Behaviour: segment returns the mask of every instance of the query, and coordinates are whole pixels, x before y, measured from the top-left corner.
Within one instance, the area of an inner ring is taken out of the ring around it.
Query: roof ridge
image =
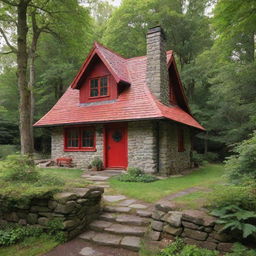
[[[94,44],[96,47],[97,49],[99,45],[101,47],[102,47],[114,54],[120,57],[125,60],[127,60],[127,58],[126,58],[120,54],[109,48],[105,46],[97,41],[95,41]]]

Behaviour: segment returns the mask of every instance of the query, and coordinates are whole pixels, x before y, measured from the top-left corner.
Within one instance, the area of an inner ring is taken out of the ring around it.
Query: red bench
[[[56,161],[57,165],[60,166],[65,166],[72,167],[72,158],[66,157],[60,157],[62,158],[57,158]]]

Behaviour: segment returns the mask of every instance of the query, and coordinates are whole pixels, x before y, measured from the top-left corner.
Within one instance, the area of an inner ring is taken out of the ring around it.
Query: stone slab
[[[93,240],[92,239],[97,233],[94,231],[88,231],[86,232],[81,234],[80,233],[79,238],[86,240],[87,241]]]
[[[131,226],[119,224],[114,224],[109,227],[105,228],[105,231],[110,232],[116,234],[128,235],[137,236],[143,236],[146,231],[146,228],[144,227],[135,226]]]
[[[127,249],[133,250],[135,251],[139,251],[140,247],[141,239],[138,237],[130,236],[126,236],[122,239],[121,244],[121,246]]]
[[[126,199],[126,197],[122,195],[104,195],[103,198],[104,200],[111,203],[120,201]]]
[[[138,210],[136,211],[137,215],[138,215],[142,217],[151,217],[152,216],[152,212],[151,211],[143,210]]]
[[[105,212],[118,213],[129,213],[131,210],[131,208],[127,207],[119,207],[109,206],[105,206],[104,209]]]
[[[99,217],[101,220],[110,221],[115,221],[116,217],[116,214],[110,213],[104,213],[99,216]]]
[[[135,209],[147,209],[148,207],[148,206],[141,204],[132,204],[128,206]]]
[[[136,202],[136,200],[134,199],[127,199],[123,201],[118,203],[119,206],[128,206]]]
[[[120,243],[123,237],[119,235],[117,235],[106,233],[97,233],[92,239],[93,241],[99,243],[97,244],[105,245],[118,246]]]
[[[92,177],[88,177],[87,179],[93,181],[104,181],[110,178],[106,176],[90,176]]]
[[[130,215],[118,215],[116,219],[117,222],[125,224],[136,225],[140,225],[138,226],[143,225],[149,223],[149,219],[143,218],[138,216]]]
[[[101,220],[97,220],[95,221],[90,224],[90,228],[94,230],[101,231],[108,227],[110,227],[113,223],[106,221]]]
[[[90,247],[84,247],[84,249],[83,247],[79,253],[80,255],[85,256],[103,256],[103,254],[101,253],[96,252],[95,250]]]

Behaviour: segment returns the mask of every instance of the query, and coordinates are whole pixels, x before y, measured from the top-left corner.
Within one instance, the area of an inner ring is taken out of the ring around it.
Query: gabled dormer
[[[94,46],[71,85],[72,89],[79,89],[80,98],[80,104],[95,102],[100,101],[108,101],[117,99],[119,93],[124,86],[129,86],[130,84],[127,68],[125,64],[126,60],[117,54],[111,51],[98,43],[95,43]]]

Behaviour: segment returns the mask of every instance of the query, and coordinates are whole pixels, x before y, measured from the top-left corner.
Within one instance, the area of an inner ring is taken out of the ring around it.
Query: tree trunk
[[[208,131],[206,131],[204,139],[204,154],[207,154],[208,152]]]
[[[21,152],[23,154],[33,154],[32,140],[31,127],[30,129],[31,123],[31,97],[27,82],[27,64],[28,60],[27,45],[27,35],[28,31],[27,22],[27,1],[21,0],[17,7],[18,18],[17,27],[17,67],[18,83],[20,98],[19,112],[20,118],[20,130]]]

